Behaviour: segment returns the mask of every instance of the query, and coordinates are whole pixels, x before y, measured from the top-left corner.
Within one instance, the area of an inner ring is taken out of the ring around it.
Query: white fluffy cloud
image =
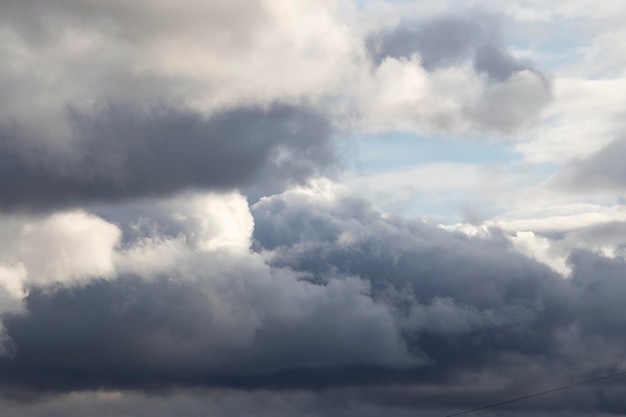
[[[76,284],[86,281],[94,277],[111,277],[114,272],[114,253],[118,245],[121,233],[118,227],[100,218],[81,211],[75,211],[55,214],[41,218],[5,217],[0,223],[2,232],[0,262],[2,274],[2,284],[9,294],[18,299],[26,295],[29,286],[35,285]]]
[[[2,238],[0,242],[0,285],[4,291],[0,307],[2,312],[19,310],[22,299],[28,295],[29,288],[33,286],[46,287],[83,285],[93,279],[112,278],[121,273],[137,273],[148,276],[177,269],[185,270],[185,262],[191,261],[194,253],[203,252],[212,253],[223,252],[227,258],[248,255],[253,224],[246,199],[239,193],[224,194],[193,194],[159,203],[159,211],[175,225],[179,233],[175,236],[164,236],[158,231],[158,223],[140,220],[129,227],[149,229],[147,235],[126,245],[121,244],[122,232],[119,226],[98,216],[81,211],[58,212],[50,215],[27,217],[17,215],[4,217],[0,223]]]

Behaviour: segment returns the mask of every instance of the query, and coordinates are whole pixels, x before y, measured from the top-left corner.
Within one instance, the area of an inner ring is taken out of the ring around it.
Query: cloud
[[[621,119],[620,38],[623,6],[590,7],[587,0],[563,6],[530,3],[481,5],[494,14],[480,14],[457,1],[398,3],[339,0],[169,1],[0,0],[0,91],[0,354],[0,414],[39,415],[176,415],[439,416],[623,370],[624,224],[623,207],[571,202],[570,198],[623,191],[618,156],[622,154]],[[472,159],[491,160],[472,151],[461,157],[424,150],[427,164],[347,179],[352,192],[319,177],[334,176],[342,157],[339,139],[375,131],[403,131],[402,142],[411,135],[520,139],[514,150],[525,158],[484,170]],[[423,201],[441,202],[444,193],[460,196],[464,188],[498,196],[499,205],[515,209],[476,225],[435,226],[418,219],[383,214],[362,197],[369,192],[397,206],[425,192]],[[611,415],[624,413],[623,382],[618,380],[509,405],[502,415]],[[532,188],[528,184],[550,174],[526,162],[560,161],[571,158],[551,183]],[[569,31],[571,23],[599,36],[584,49]],[[580,53],[583,62],[565,67],[563,48]],[[574,20],[589,11],[596,20]],[[371,24],[368,10],[382,11]]]
[[[241,3],[187,0],[175,8],[163,1],[134,3],[55,0],[32,5],[6,1],[7,14],[0,20],[0,57],[11,64],[0,69],[0,85],[4,92],[0,103],[0,153],[6,153],[5,170],[25,168],[24,184],[8,187],[5,208],[41,205],[44,199],[52,206],[73,205],[101,199],[126,198],[128,194],[161,195],[182,186],[244,187],[248,178],[258,175],[254,168],[266,166],[261,159],[276,150],[264,143],[258,160],[248,160],[243,151],[251,143],[235,130],[229,144],[242,140],[232,172],[207,179],[208,166],[200,173],[194,156],[202,154],[204,148],[185,156],[153,138],[155,149],[174,154],[168,161],[153,157],[151,161],[124,162],[137,157],[141,131],[158,137],[176,128],[186,150],[199,145],[198,130],[227,129],[216,125],[231,111],[233,118],[282,102],[282,106],[322,114],[333,125],[383,129],[408,127],[412,130],[434,132],[467,131],[510,132],[536,116],[550,99],[548,84],[537,70],[512,58],[498,40],[481,41],[495,30],[488,19],[447,17],[419,23],[425,26],[416,36],[423,47],[421,61],[399,52],[371,68],[363,33],[353,24],[347,3],[330,1],[289,3],[274,0],[254,1],[242,9]],[[311,161],[300,160],[284,170],[287,183],[295,169],[305,171],[327,158],[328,149],[323,138],[304,152]],[[149,176],[152,162],[172,171],[172,180],[158,178],[163,189],[143,178],[128,179],[142,169]],[[42,190],[27,184],[40,182],[24,160],[35,159],[36,171],[59,182]],[[404,48],[403,25],[396,34],[379,34],[386,49]],[[257,181],[268,185],[267,189],[249,191],[255,197],[284,189],[276,176]],[[138,139],[110,144],[134,155],[110,157],[108,134]],[[94,165],[84,177],[94,183],[87,188],[71,178],[83,164]],[[296,142],[287,132],[268,132],[286,143]],[[476,64],[467,66],[461,58],[476,49]],[[115,179],[105,178],[101,170],[120,170]],[[280,153],[283,163],[296,158],[289,151]],[[319,131],[324,136],[323,128],[308,126],[305,132]],[[102,158],[91,155],[91,149],[102,151]],[[211,148],[216,157],[227,150]],[[294,124],[303,122],[294,112]],[[256,123],[241,119],[233,124]],[[219,166],[211,158],[206,165]],[[187,165],[189,173],[179,172]],[[311,173],[296,173],[305,178]],[[66,166],[59,174],[57,166]],[[135,180],[137,189],[128,184]]]
[[[560,172],[551,180],[553,186],[572,192],[598,193],[610,191],[623,191],[626,185],[626,170],[622,164],[623,157],[626,153],[626,141],[622,139],[615,139],[603,148],[588,157],[570,161],[564,165]]]
[[[0,411],[28,417],[46,417],[52,415],[76,416],[85,415],[101,417],[113,415],[142,417],[147,416],[164,417],[183,413],[191,417],[199,417],[209,414],[229,417],[252,413],[262,417],[313,416],[330,416],[346,417],[359,416],[374,417],[382,413],[394,417],[408,417],[417,413],[427,417],[436,417],[452,412],[450,407],[434,406],[428,410],[425,406],[430,405],[429,400],[423,391],[415,388],[406,389],[392,388],[393,389],[357,391],[349,389],[312,392],[273,392],[260,390],[249,392],[230,390],[194,390],[172,393],[166,396],[145,395],[133,392],[108,391],[104,390],[70,394],[31,404],[15,403],[8,405],[0,405]],[[572,415],[578,417],[592,413],[596,416],[605,417],[613,415],[624,406],[619,394],[622,387],[617,384],[608,384],[604,382],[601,390],[597,389],[593,392],[583,387],[577,389],[577,395],[557,394],[560,399],[568,402],[567,406],[559,409],[557,401],[551,401],[546,397],[534,399],[534,410],[519,411],[512,405],[492,410],[502,416],[529,415],[540,417]],[[550,411],[540,411],[541,406]],[[414,408],[419,403],[422,407]]]
[[[106,279],[95,269],[87,280],[58,282],[52,279],[27,280],[22,309],[4,312],[5,340],[13,355],[0,358],[0,380],[4,394],[17,397],[99,389],[128,391],[175,392],[208,387],[242,390],[261,389],[276,399],[323,387],[320,402],[335,395],[365,411],[389,407],[426,412],[467,407],[572,381],[587,373],[592,376],[621,367],[620,317],[619,312],[623,288],[619,279],[623,261],[576,249],[570,259],[571,278],[565,279],[547,267],[514,251],[506,237],[494,229],[481,237],[449,232],[417,220],[381,215],[366,202],[324,182],[260,199],[248,212],[246,199],[237,193],[188,195],[157,203],[144,211],[141,200],[116,205],[115,225],[94,216],[83,219],[94,228],[80,227],[82,239],[87,241],[101,235],[101,229],[130,232],[121,245],[107,244],[114,266]],[[551,410],[559,401],[543,403],[537,410]],[[50,242],[66,232],[51,229]],[[593,399],[580,404],[580,409],[595,407]],[[26,278],[31,275],[30,263],[23,263]],[[18,245],[35,247],[22,237]]]
[[[537,385],[508,386],[514,379],[520,384],[530,384],[531,374],[553,385],[592,369],[619,369],[621,353],[616,352],[611,328],[619,323],[600,313],[610,307],[600,307],[603,302],[619,308],[612,295],[605,298],[592,289],[619,284],[602,268],[594,268],[597,262],[616,273],[621,269],[622,259],[612,260],[585,250],[576,251],[569,262],[574,278],[565,280],[512,250],[493,231],[489,239],[464,237],[432,228],[425,224],[392,217],[384,218],[373,213],[359,202],[352,199],[315,203],[304,195],[287,193],[280,198],[276,197],[258,202],[253,209],[257,224],[255,236],[260,246],[272,250],[268,255],[272,264],[311,272],[315,279],[323,279],[325,273],[332,271],[361,276],[371,281],[374,299],[382,299],[406,313],[403,317],[404,334],[411,351],[417,350],[430,359],[430,365],[418,373],[417,381],[423,382],[430,377],[446,380],[437,386],[443,392],[468,375],[479,375],[481,390],[499,398],[513,397],[513,393],[538,391]],[[600,326],[601,337],[588,337],[586,326]],[[498,385],[514,391],[495,394]],[[575,371],[569,367],[572,361],[579,364]],[[448,395],[445,401],[454,402],[455,395]],[[612,290],[621,295],[624,286]],[[585,308],[590,299],[599,301]],[[489,385],[493,378],[502,382]],[[485,398],[477,403],[494,402]]]
[[[517,127],[538,116],[551,99],[550,89],[544,78],[531,71],[521,70],[511,73],[506,82],[492,86],[485,93],[473,106],[466,109],[471,118],[483,125],[488,126],[504,132],[508,132]]]
[[[528,132],[516,146],[516,151],[522,154],[525,160],[531,163],[555,162],[559,164],[570,159],[584,159],[588,157],[622,136],[624,129],[623,120],[624,97],[618,93],[625,84],[625,80],[619,77],[607,79],[591,79],[578,75],[573,77],[566,73],[554,81],[554,101],[545,113],[545,120],[536,127]]]
[[[2,360],[6,375],[5,383],[17,387],[58,391],[107,387],[142,389],[199,385],[245,387],[307,387],[343,381],[357,381],[360,366],[367,377],[367,367],[396,366],[417,363],[407,354],[394,326],[391,315],[384,306],[378,306],[366,295],[367,287],[357,280],[337,280],[324,287],[300,281],[284,272],[269,273],[264,267],[233,268],[225,274],[204,273],[201,279],[192,282],[166,278],[149,281],[122,276],[115,281],[99,281],[81,288],[57,290],[53,295],[32,291],[26,300],[29,314],[5,320],[8,333],[16,347],[14,358]],[[34,364],[40,369],[34,375],[27,369]],[[355,373],[347,371],[355,366]]]
[[[25,262],[24,280],[17,288],[21,293],[24,310],[4,315],[7,340],[14,348],[15,354],[0,361],[8,372],[6,382],[16,388],[35,392],[80,390],[105,386],[144,390],[202,385],[245,387],[307,387],[349,382],[359,378],[376,378],[379,367],[390,372],[396,368],[420,363],[420,359],[407,352],[391,310],[371,299],[369,283],[356,277],[335,275],[327,285],[312,284],[298,271],[269,267],[260,255],[247,251],[253,229],[246,199],[239,194],[221,195],[187,196],[153,205],[154,219],[169,219],[168,235],[157,229],[139,231],[134,240],[104,248],[115,269],[112,276],[103,277],[101,271],[91,269],[89,279],[71,280],[73,267],[89,260],[84,256],[68,259],[67,276],[61,280]],[[90,218],[93,228],[80,227],[85,242],[100,238],[101,228],[109,228],[119,237],[117,227],[99,218]],[[37,242],[24,238],[19,229],[10,237],[25,249],[37,249]],[[122,230],[134,229],[133,209],[117,216],[132,223],[120,226]],[[26,369],[36,363],[52,372],[37,377]],[[53,242],[63,237],[66,231],[53,229],[45,239]],[[150,225],[150,212],[139,211],[147,217],[136,219]]]
[[[365,40],[375,65],[371,81],[360,90],[363,124],[370,129],[388,129],[465,134],[469,131],[494,132],[501,134],[509,134],[536,118],[551,100],[551,86],[546,76],[530,62],[515,58],[506,49],[496,18],[477,14],[464,16],[449,14],[420,21],[405,20],[393,27],[374,32]]]
[[[80,211],[53,214],[42,218],[25,218],[21,216],[5,216],[0,222],[1,237],[0,245],[0,315],[6,313],[22,313],[26,311],[24,301],[32,287],[51,288],[58,286],[71,286],[85,284],[95,277],[103,279],[115,277],[115,252],[119,244],[121,233],[118,227],[96,216]]]
[[[495,18],[477,14],[472,16],[447,15],[424,21],[405,21],[391,29],[384,30],[371,36],[368,41],[370,52],[376,62],[382,62],[386,57],[407,58],[416,53],[420,56],[424,68],[431,72],[436,69],[455,66],[467,60],[472,60],[475,71],[487,74],[492,81],[503,82],[516,72],[524,70],[536,71],[532,63],[519,60],[507,52],[503,44],[502,35]]]
[[[0,59],[7,63],[0,71],[0,163],[1,210],[45,210],[139,197],[167,195],[191,188],[244,189],[253,199],[320,173],[335,162],[334,145],[331,141],[331,122],[320,104],[352,73],[361,53],[360,40],[344,27],[332,1],[289,4],[279,1],[230,2],[186,0],[175,7],[165,1],[133,3],[53,0],[26,5],[12,0],[3,2],[5,12],[0,19]]]
[[[376,62],[381,62],[386,57],[408,57],[417,52],[422,58],[424,66],[427,70],[432,70],[438,67],[450,66],[468,58],[476,44],[486,42],[495,28],[486,23],[492,23],[485,20],[481,22],[456,16],[446,16],[423,22],[404,22],[391,29],[384,30],[371,36],[368,42],[370,51]]]
[[[459,302],[474,306],[505,306],[504,294],[495,288],[506,289],[509,285],[510,297],[516,298],[515,293],[523,281],[525,290],[520,291],[528,295],[535,291],[547,294],[564,284],[560,278],[549,270],[511,250],[507,240],[496,233],[489,239],[471,238],[463,235],[448,232],[420,221],[391,216],[383,217],[362,200],[350,197],[325,202],[294,191],[262,200],[253,206],[252,212],[255,218],[255,239],[260,247],[271,251],[271,263],[322,275],[330,270],[362,277],[371,281],[374,289],[382,291],[389,286],[410,289],[420,301],[429,302],[440,297],[450,297]]]
[[[245,108],[225,111],[207,119],[197,114],[169,108],[158,108],[146,112],[126,105],[110,104],[94,115],[74,113],[72,119],[73,136],[72,147],[67,150],[50,150],[43,146],[34,147],[17,132],[5,132],[0,138],[0,156],[4,162],[0,166],[0,205],[4,210],[29,209],[37,210],[138,197],[169,195],[190,188],[225,189],[243,187],[272,192],[292,182],[300,182],[336,163],[329,124],[324,117],[304,108],[276,105],[269,108]]]
[[[0,69],[0,85],[5,93],[0,100],[0,124],[13,126],[46,136],[46,142],[63,142],[68,130],[66,110],[70,107],[86,111],[105,102],[116,101],[143,108],[162,102],[182,110],[193,110],[206,116],[221,109],[266,105],[277,101],[295,104],[305,101],[317,102],[335,91],[351,78],[361,59],[360,39],[346,27],[334,1],[306,1],[290,4],[274,0],[236,1],[230,2],[186,0],[174,6],[166,1],[106,2],[53,0],[34,2],[28,5],[11,0],[3,2],[5,12],[0,20],[0,58],[9,64]]]

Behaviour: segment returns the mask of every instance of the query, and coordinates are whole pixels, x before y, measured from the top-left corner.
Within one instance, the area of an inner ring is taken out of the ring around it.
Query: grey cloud
[[[70,150],[48,149],[20,136],[20,131],[4,129],[0,134],[0,208],[7,210],[25,208],[34,210],[150,196],[162,196],[190,188],[228,189],[237,187],[248,188],[251,193],[261,194],[280,190],[286,184],[303,181],[311,175],[318,174],[336,162],[330,128],[326,119],[313,111],[297,107],[275,105],[268,109],[242,108],[224,111],[208,119],[190,112],[161,107],[146,112],[127,105],[110,104],[94,115],[86,115],[75,111],[71,117],[74,136]]]
[[[543,231],[537,234],[544,236],[551,240],[550,249],[550,253],[563,256],[571,252],[573,248],[585,247],[598,250],[612,248],[618,253],[622,252],[626,245],[626,223],[621,221],[607,221],[563,231]]]
[[[477,102],[465,109],[466,115],[480,125],[503,132],[509,132],[518,127],[537,117],[550,101],[552,97],[551,89],[545,78],[541,75],[520,72],[503,83],[497,83],[492,85]]]
[[[454,16],[447,16],[430,21],[422,22],[404,22],[392,29],[375,34],[369,38],[368,45],[371,53],[376,62],[381,62],[386,56],[397,57],[407,57],[414,53],[418,52],[422,58],[424,67],[430,70],[455,64],[471,56],[471,50],[475,45],[487,41],[485,32],[494,29],[489,27],[484,27],[468,19]]]
[[[581,318],[579,325],[586,336],[591,338],[595,335],[601,336],[607,344],[602,348],[611,349],[607,342],[611,340],[613,344],[623,345],[626,337],[620,330],[626,323],[626,318],[621,312],[622,308],[620,302],[626,295],[626,287],[623,282],[626,268],[626,260],[619,258],[612,259],[596,255],[586,250],[575,250],[569,259],[574,269],[571,280],[580,292],[586,292],[585,297],[581,297],[578,307]]]
[[[569,191],[578,192],[589,192],[622,191],[626,189],[626,167],[623,162],[626,155],[626,140],[621,138],[614,140],[597,152],[585,158],[574,160],[566,163],[552,180],[552,185],[556,187]]]
[[[623,347],[621,332],[623,306],[619,300],[626,289],[619,278],[625,266],[621,259],[611,260],[588,251],[576,251],[570,261],[575,272],[571,280],[564,280],[542,266],[511,251],[503,240],[481,240],[445,232],[421,223],[397,218],[382,218],[359,201],[348,199],[327,209],[310,201],[287,197],[259,202],[253,210],[257,223],[255,234],[258,246],[273,248],[275,265],[308,271],[320,281],[328,270],[360,276],[372,281],[373,297],[397,308],[409,349],[430,358],[429,365],[414,373],[415,381],[430,381],[436,383],[448,406],[471,407],[540,390],[537,379],[547,388],[571,381],[613,372],[622,367]],[[534,411],[564,410],[572,395],[546,401]],[[432,396],[432,392],[421,397],[414,386],[411,390],[417,409]],[[582,400],[581,408],[599,409],[599,398]],[[455,386],[469,391],[467,397],[453,393]],[[474,374],[473,389],[461,383]],[[623,408],[613,400],[611,410]]]
[[[217,37],[228,40],[231,45],[247,43],[251,34],[265,23],[267,18],[262,3],[258,1],[236,0],[227,3],[215,1],[195,2],[175,5],[166,1],[137,1],[132,3],[121,1],[95,2],[87,0],[36,0],[26,3],[15,0],[2,0],[3,14],[0,21],[30,41],[43,44],[63,34],[63,30],[69,26],[91,30],[96,29],[104,32],[111,36],[136,42],[148,42],[160,37],[175,35],[184,29],[197,28],[208,29]]]
[[[525,69],[536,71],[531,62],[526,62],[516,59],[507,52],[502,43],[503,39],[495,18],[481,15],[465,16],[444,16],[428,21],[405,21],[394,28],[372,35],[368,41],[370,52],[377,63],[388,57],[407,57],[414,53],[419,53],[425,68],[430,71],[443,67],[449,67],[469,59],[473,60],[476,71],[485,73],[494,81],[504,81],[516,72]]]
[[[496,81],[504,81],[510,77],[513,73],[526,69],[535,70],[530,62],[524,62],[516,59],[512,56],[504,52],[493,44],[485,44],[477,48],[475,55],[474,67],[479,72],[483,72],[487,74]]]

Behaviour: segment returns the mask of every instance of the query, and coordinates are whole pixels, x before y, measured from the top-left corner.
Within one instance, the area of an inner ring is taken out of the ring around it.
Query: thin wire
[[[619,376],[626,374],[626,371],[622,371],[620,372],[588,380],[565,386],[556,388],[533,394],[500,402],[456,413],[445,416],[446,417],[452,417],[470,413],[506,404],[523,400],[570,388],[590,383],[596,382],[602,380]]]

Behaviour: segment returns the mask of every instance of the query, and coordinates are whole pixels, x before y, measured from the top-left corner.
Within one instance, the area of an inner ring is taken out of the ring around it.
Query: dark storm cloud
[[[571,191],[591,192],[622,191],[626,189],[626,166],[623,161],[626,156],[626,140],[621,138],[614,140],[604,147],[595,153],[585,158],[574,160],[564,165],[562,169],[555,177],[552,181],[552,184],[560,188]]]
[[[187,260],[184,270],[194,270],[198,278],[189,279],[173,273],[156,280],[124,275],[113,281],[96,281],[79,288],[52,291],[33,288],[27,299],[28,314],[6,317],[5,327],[15,346],[14,357],[0,359],[0,378],[6,392],[21,390],[35,394],[97,388],[147,390],[201,386],[280,390],[355,390],[343,399],[363,411],[380,407],[443,414],[621,370],[626,342],[623,335],[624,261],[606,258],[587,251],[576,251],[571,258],[572,279],[564,279],[546,267],[512,251],[504,237],[481,239],[450,233],[418,221],[382,216],[361,200],[349,197],[327,200],[292,192],[263,199],[254,206],[256,249],[272,251],[272,272],[252,261],[234,260],[234,267],[223,270],[224,255]],[[590,387],[583,396],[571,393],[533,403],[512,405],[509,410],[539,416],[546,412],[586,410],[624,411],[617,395],[622,383],[614,380],[597,395]]]
[[[396,27],[373,35],[367,40],[370,52],[377,63],[388,57],[407,57],[414,53],[419,53],[425,68],[430,71],[440,68],[452,66],[469,59],[473,60],[476,71],[486,73],[493,81],[505,81],[515,72],[526,69],[536,71],[531,63],[518,60],[508,53],[502,43],[502,37],[494,18],[478,15],[468,17],[446,16],[428,21],[404,21]]]
[[[245,186],[263,192],[275,192],[286,184],[301,181],[335,163],[329,124],[322,116],[304,108],[275,105],[268,109],[244,108],[224,111],[208,119],[193,113],[166,107],[145,111],[126,105],[110,105],[93,115],[74,112],[71,120],[74,136],[69,149],[51,149],[22,138],[19,131],[4,129],[0,134],[0,207],[5,210],[25,208],[34,210],[140,197],[168,195],[187,188],[225,189]]]
[[[588,251],[576,251],[569,262],[574,271],[572,279],[565,280],[542,266],[509,250],[502,239],[482,240],[449,233],[419,222],[398,218],[383,218],[359,200],[345,199],[338,204],[320,205],[303,198],[266,199],[254,207],[257,246],[274,249],[273,264],[310,272],[320,282],[329,271],[360,276],[372,281],[373,298],[394,306],[400,314],[406,342],[411,352],[418,352],[430,359],[429,365],[412,374],[416,386],[411,386],[411,407],[422,408],[428,402],[461,408],[478,406],[622,369],[625,344],[622,333],[623,304],[620,300],[626,293],[626,285],[622,278],[625,265],[623,261],[608,259]],[[591,396],[582,400],[574,393],[528,406],[537,412],[549,410],[562,411],[569,401],[577,409],[602,410],[601,399]],[[621,383],[616,382],[618,388],[605,390],[612,411],[623,409],[623,403],[614,399]],[[434,395],[429,385],[421,394],[419,386],[427,380],[439,387]],[[525,404],[513,407],[523,411]],[[388,399],[390,407],[397,400]]]

